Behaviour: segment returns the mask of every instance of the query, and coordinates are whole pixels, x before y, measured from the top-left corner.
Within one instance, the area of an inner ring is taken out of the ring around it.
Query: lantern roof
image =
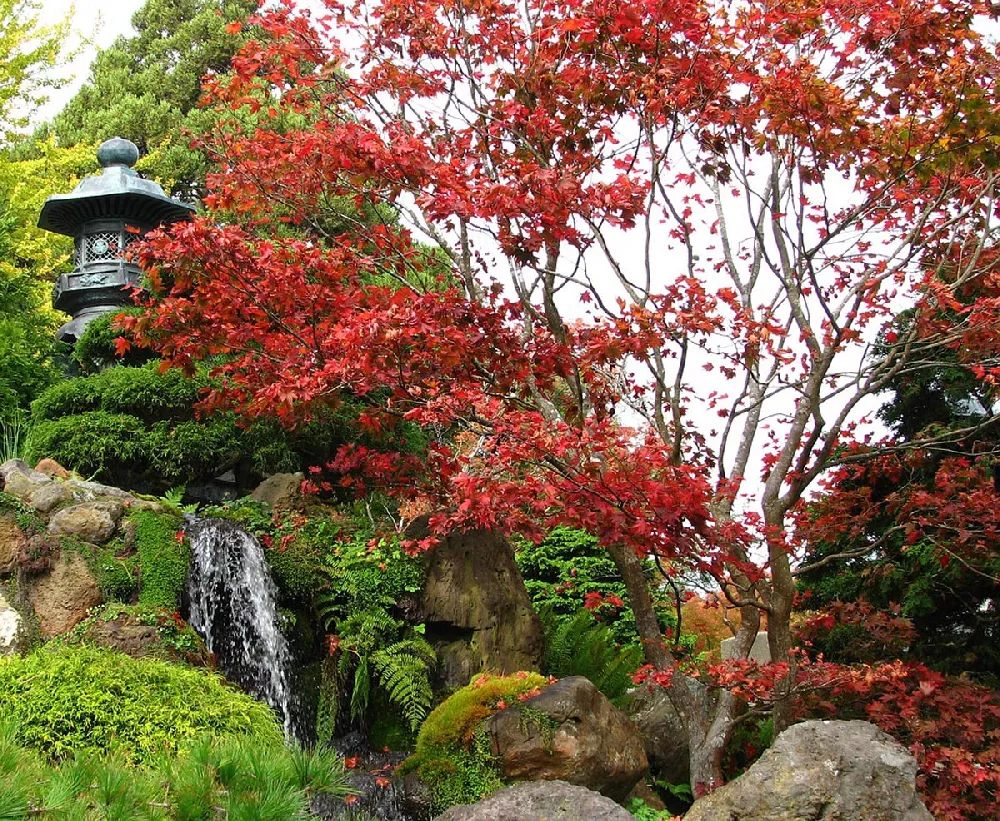
[[[46,199],[38,219],[38,228],[75,237],[84,223],[99,219],[124,219],[148,228],[187,219],[195,212],[194,207],[166,195],[160,185],[153,181],[142,178],[133,168],[139,157],[138,149],[131,141],[116,137],[103,142],[96,153],[103,172],[83,179],[71,193],[51,196]]]

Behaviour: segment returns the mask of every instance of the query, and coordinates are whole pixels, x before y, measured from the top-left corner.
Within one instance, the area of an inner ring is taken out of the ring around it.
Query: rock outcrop
[[[0,574],[9,574],[14,570],[19,554],[27,547],[27,539],[14,518],[0,513]]]
[[[488,799],[475,804],[452,807],[443,814],[437,817],[436,821],[635,821],[631,814],[608,798],[585,788],[560,781],[545,781],[541,782],[527,782],[500,790]]]
[[[869,821],[932,821],[932,817],[921,802],[915,790],[916,762],[905,748],[873,725],[862,721],[809,721],[791,727],[779,736],[774,745],[743,775],[697,802],[685,816],[685,821],[842,821],[850,819]]]
[[[506,780],[561,780],[599,792],[617,801],[623,801],[647,771],[648,764],[642,741],[634,725],[588,679],[577,676],[563,679],[543,689],[541,693],[497,713],[486,722],[487,733],[499,770]]]
[[[438,687],[452,690],[466,685],[479,672],[511,673],[521,670],[538,670],[542,660],[543,638],[541,625],[514,560],[512,546],[501,534],[485,531],[469,531],[446,536],[428,552],[426,579],[423,589],[412,604],[411,619],[425,624],[425,636],[435,648],[439,658]],[[428,535],[427,516],[414,522],[406,533],[408,539],[421,539]]]

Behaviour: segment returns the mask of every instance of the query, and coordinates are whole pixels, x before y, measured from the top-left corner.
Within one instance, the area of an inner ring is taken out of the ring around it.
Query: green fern
[[[561,617],[552,611],[544,611],[541,616],[546,638],[546,672],[557,677],[584,676],[612,701],[620,699],[632,685],[631,675],[642,664],[643,656],[641,648],[636,645],[621,646],[616,643],[613,631],[606,625],[597,622],[589,611],[581,610],[569,617]]]
[[[331,608],[320,607],[329,629],[338,634],[343,652],[339,664],[340,674],[346,678],[354,671],[350,706],[352,719],[357,719],[367,712],[373,685],[377,686],[392,705],[398,708],[414,731],[429,712],[432,696],[429,674],[436,657],[432,647],[404,621],[396,618],[380,603],[339,619],[331,618]]]

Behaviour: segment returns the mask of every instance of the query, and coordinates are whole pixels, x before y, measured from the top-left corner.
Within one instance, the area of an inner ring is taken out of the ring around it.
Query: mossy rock
[[[402,764],[400,774],[416,773],[429,789],[432,801],[432,810],[437,814],[456,804],[475,803],[505,785],[494,762],[485,730],[485,722],[499,711],[527,696],[538,692],[550,682],[538,673],[522,671],[509,676],[479,675],[439,705],[426,719],[418,734],[415,753]]]
[[[136,658],[154,658],[197,667],[214,667],[213,660],[203,641],[192,628],[175,613],[162,608],[113,603],[106,605],[82,622],[61,640],[69,645],[86,644],[104,648]]]

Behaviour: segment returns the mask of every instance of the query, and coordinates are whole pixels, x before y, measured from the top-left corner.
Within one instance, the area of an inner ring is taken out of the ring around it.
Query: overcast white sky
[[[42,0],[41,19],[43,23],[56,23],[71,17],[72,45],[86,44],[80,55],[68,68],[66,74],[72,76],[72,80],[64,87],[52,93],[49,104],[36,114],[37,120],[45,120],[57,113],[87,78],[90,64],[99,48],[107,47],[120,35],[131,32],[131,16],[143,4],[143,0],[54,0]]]

